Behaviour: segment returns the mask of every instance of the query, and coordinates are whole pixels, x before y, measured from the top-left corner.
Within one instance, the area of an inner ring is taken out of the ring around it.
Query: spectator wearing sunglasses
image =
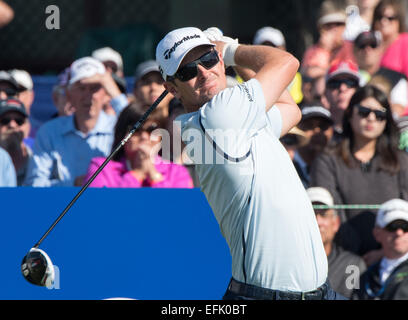
[[[16,174],[17,174],[17,185],[21,186],[26,175],[28,162],[32,155],[32,150],[24,141],[25,132],[28,125],[28,115],[22,102],[14,98],[8,98],[0,101],[0,146],[8,152],[13,162]]]
[[[379,83],[379,79],[385,78],[389,82],[391,87],[387,90],[383,91],[389,96],[389,98],[395,119],[402,116],[408,104],[408,84],[406,76],[402,73],[384,67],[380,67],[380,63],[382,55],[382,34],[378,31],[366,31],[358,35],[354,42],[354,53],[359,67],[360,77],[360,85],[364,85],[368,83],[375,85]]]
[[[163,159],[157,154],[159,142],[158,136],[154,136],[155,130],[162,127],[161,121],[161,117],[159,113],[152,113],[141,128],[136,132],[132,136],[122,148],[100,173],[90,185],[90,187],[138,188],[141,187],[164,188],[193,188],[193,181],[187,169],[181,165],[169,162]],[[112,146],[112,151],[116,148],[119,143],[128,135],[134,124],[138,122],[143,116],[137,104],[133,103],[124,109],[119,116],[118,120],[115,127],[114,140]],[[102,157],[93,158],[84,181],[87,181],[106,159]]]
[[[373,230],[374,237],[381,244],[384,255],[381,260],[374,264],[361,276],[360,283],[360,288],[353,293],[353,299],[368,300],[408,300],[408,202],[400,199],[392,199],[382,204],[376,215],[375,226]]]
[[[349,105],[344,114],[342,139],[335,147],[329,148],[314,160],[311,170],[311,186],[320,186],[329,190],[337,204],[375,204],[382,203],[392,198],[399,198],[408,199],[408,155],[398,149],[399,141],[399,134],[398,129],[393,119],[391,109],[386,95],[376,87],[366,86],[357,91],[351,99]],[[373,237],[372,232],[374,225],[373,211],[363,209],[357,210],[346,210],[339,233],[339,241],[342,246],[363,257],[368,265],[376,261],[381,254],[380,246]]]
[[[378,70],[380,66],[380,62],[382,54],[381,45],[381,33],[378,31],[364,31],[357,35],[354,41],[354,53],[359,69],[360,76],[361,80],[361,85],[365,85]]]
[[[349,104],[351,98],[359,86],[360,76],[358,66],[350,60],[335,60],[331,65],[326,75],[326,79],[325,96],[334,122],[335,138],[336,141],[341,133],[342,129],[343,114]]]
[[[347,298],[350,298],[353,292],[353,284],[346,280],[350,275],[350,269],[361,274],[367,269],[364,261],[361,257],[343,249],[334,242],[335,237],[339,229],[341,222],[340,217],[336,209],[333,208],[334,204],[334,200],[329,191],[321,187],[311,187],[306,190],[309,197],[313,205],[326,206],[322,208],[316,208],[314,209],[316,217],[326,254],[328,258],[328,277],[331,284],[334,289],[335,290]],[[349,268],[351,268],[358,268],[355,270]]]
[[[372,29],[381,32],[383,40],[383,55],[380,64],[381,66],[404,74],[408,79],[408,55],[406,54],[408,50],[408,37],[405,12],[406,12],[406,1],[400,0],[381,0],[375,8]]]
[[[302,109],[302,118],[298,126],[300,130],[302,130],[307,138],[308,143],[298,148],[295,152],[293,160],[294,164],[303,183],[306,189],[309,185],[310,181],[310,168],[314,160],[332,140],[334,131],[333,126],[333,122],[330,111],[317,103],[315,104],[305,105]]]

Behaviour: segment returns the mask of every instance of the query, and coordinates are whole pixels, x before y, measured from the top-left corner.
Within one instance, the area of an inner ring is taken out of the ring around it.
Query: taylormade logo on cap
[[[156,49],[156,60],[159,64],[159,69],[164,79],[167,80],[167,76],[173,76],[178,69],[183,59],[188,52],[196,47],[203,45],[207,45],[214,46],[200,29],[193,27],[187,27],[174,30],[167,34],[159,43]]]
[[[169,59],[171,55],[179,45],[183,43],[185,41],[190,40],[196,38],[200,38],[200,35],[196,34],[195,34],[191,36],[186,36],[181,40],[175,43],[174,44],[172,48],[165,51],[164,53],[164,57],[167,61]]]

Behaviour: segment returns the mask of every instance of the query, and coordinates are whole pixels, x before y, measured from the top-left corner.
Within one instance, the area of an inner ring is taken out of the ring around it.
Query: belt
[[[235,294],[251,298],[265,300],[323,300],[327,294],[328,286],[327,282],[315,290],[307,292],[296,292],[282,291],[259,287],[254,285],[246,284],[235,280],[232,277],[228,287],[228,290]]]

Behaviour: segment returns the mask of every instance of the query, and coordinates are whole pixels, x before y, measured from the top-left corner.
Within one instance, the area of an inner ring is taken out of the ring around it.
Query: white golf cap
[[[33,83],[32,79],[30,75],[27,71],[23,70],[14,69],[9,71],[11,75],[15,80],[17,83],[19,87],[21,87],[25,90],[32,90],[33,88]]]
[[[105,47],[96,50],[92,52],[92,57],[96,59],[101,62],[105,62],[110,61],[114,62],[117,65],[118,69],[123,70],[123,61],[121,55],[116,51],[109,47]]]
[[[306,190],[306,191],[312,203],[314,202],[318,202],[328,206],[332,206],[334,205],[334,201],[332,196],[328,190],[324,188],[320,187],[311,187]]]
[[[156,49],[156,60],[159,64],[159,68],[163,78],[167,81],[167,76],[173,76],[177,71],[183,59],[189,51],[199,46],[204,45],[214,46],[200,29],[193,27],[186,27],[184,28],[176,29],[167,34],[159,43]]]
[[[97,74],[104,74],[106,71],[105,66],[99,61],[93,58],[89,57],[85,57],[77,60],[72,63],[70,69],[70,77],[69,84],[72,84],[83,79],[91,77]]]
[[[258,30],[255,35],[253,40],[253,44],[257,45],[261,44],[265,42],[269,42],[278,47],[279,46],[285,46],[285,40],[283,35],[281,31],[277,29],[267,26]]]
[[[135,74],[135,82],[139,81],[142,77],[151,72],[156,72],[160,73],[159,66],[159,64],[154,60],[148,60],[139,64],[136,69]]]
[[[402,220],[408,221],[408,202],[401,199],[392,199],[382,204],[379,209],[377,213],[376,220],[376,225],[383,228],[393,221],[401,219]]]
[[[347,16],[345,12],[339,11],[340,12],[336,12],[324,15],[318,19],[317,24],[319,27],[326,24],[333,23],[344,23],[345,25],[347,18]]]

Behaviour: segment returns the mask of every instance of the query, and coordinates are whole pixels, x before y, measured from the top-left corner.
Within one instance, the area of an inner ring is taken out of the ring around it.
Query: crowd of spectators
[[[408,130],[408,39],[404,0],[357,0],[346,6],[341,6],[338,1],[324,0],[321,6],[316,26],[319,33],[319,40],[307,49],[301,60],[301,67],[288,90],[303,112],[301,122],[281,139],[313,204],[324,206],[316,211],[316,218],[329,262],[329,279],[333,287],[346,297],[360,299],[379,299],[408,298],[402,287],[408,288],[408,276],[400,270],[408,259]],[[133,92],[127,92],[121,55],[111,48],[105,47],[94,51],[91,56],[77,59],[60,74],[51,94],[56,114],[36,131],[30,128],[29,116],[34,97],[33,81],[25,70],[0,71],[0,186],[82,186],[164,90],[163,81],[156,60],[143,61],[135,71]],[[92,183],[90,187],[131,187],[186,188],[199,187],[199,182],[183,151],[180,134],[172,120],[185,111],[180,101],[168,94],[146,122]],[[267,45],[286,50],[284,31],[264,25],[254,34],[253,45]],[[349,266],[356,266],[362,280],[350,286],[348,280]],[[227,70],[231,87],[242,81],[234,70]],[[168,149],[160,148],[160,140],[168,143]],[[368,205],[382,205],[378,212]],[[337,210],[334,205],[350,205]]]

